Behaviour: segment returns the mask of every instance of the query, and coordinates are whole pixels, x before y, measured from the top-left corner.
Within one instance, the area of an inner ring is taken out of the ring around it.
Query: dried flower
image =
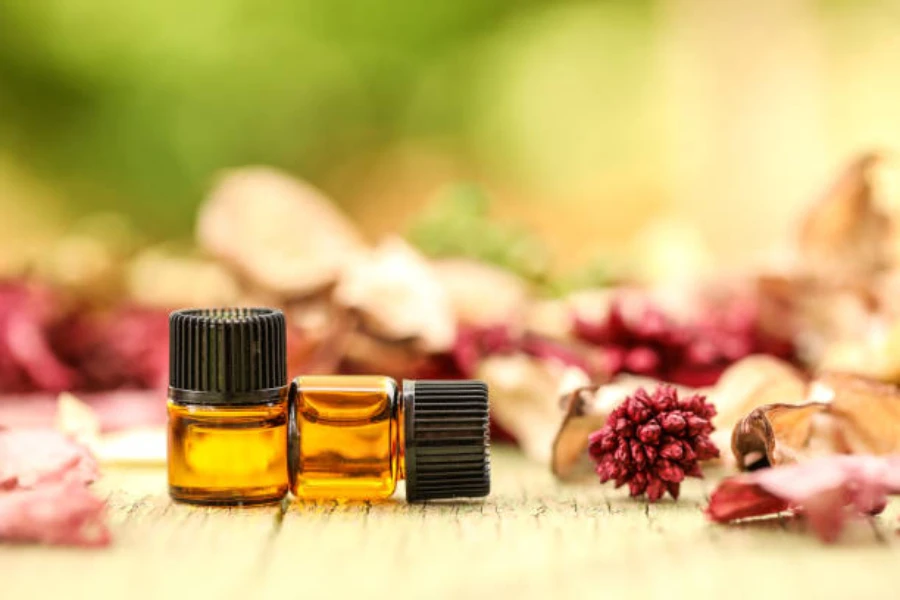
[[[458,328],[457,336],[452,352],[452,358],[461,375],[465,377],[475,376],[482,361],[493,355],[511,355],[520,353],[539,360],[553,362],[566,367],[575,367],[591,375],[595,375],[602,371],[600,367],[601,359],[593,349],[583,344],[559,341],[534,333],[515,334],[509,326],[505,325],[480,326],[462,326]]]
[[[667,491],[673,498],[678,499],[681,481],[687,476],[702,478],[699,461],[719,457],[719,452],[708,436],[714,428],[709,420],[715,415],[715,408],[700,394],[681,399],[674,387],[661,385],[650,395],[643,387],[629,397],[611,413],[604,427],[590,435],[589,453],[597,464],[596,471],[602,483],[613,479],[617,488],[628,483],[631,496],[636,497],[646,493],[650,501],[659,500]]]
[[[765,334],[758,326],[757,310],[753,303],[735,299],[706,312],[703,317],[687,323],[680,323],[645,299],[640,299],[637,306],[625,306],[625,297],[613,300],[604,319],[595,322],[576,316],[574,320],[574,333],[578,338],[603,347],[606,359],[606,370],[611,374],[628,373],[653,377],[662,381],[693,387],[713,385],[729,365],[746,356],[759,353],[785,357],[792,356],[791,344]]]
[[[0,493],[0,539],[4,542],[35,542],[54,545],[75,546],[87,548],[106,547],[112,542],[111,533],[105,521],[106,503],[81,484],[73,481],[60,481],[32,488],[22,488]]]
[[[87,484],[95,480],[98,475],[97,463],[86,447],[74,442],[59,432],[39,429],[31,430],[0,430],[0,541],[19,542],[34,542],[91,547],[108,545],[112,539],[104,518],[106,503],[88,489]]]
[[[746,518],[772,515],[790,509],[798,511],[806,518],[812,529],[823,541],[830,542],[836,539],[848,518],[878,514],[885,508],[887,494],[900,494],[900,457],[852,456],[836,456],[832,455],[793,465],[764,469],[723,480],[712,494],[706,514],[713,521],[723,523]]]
[[[167,385],[168,363],[168,320],[165,311],[132,307],[125,307],[106,313],[80,312],[51,331],[54,352],[64,361],[77,370],[79,380],[75,387],[79,390],[94,391],[128,388],[133,389],[161,389]]]
[[[58,357],[51,347],[50,330],[60,318],[60,300],[49,288],[21,281],[0,281],[0,392],[22,392],[41,390],[57,392],[70,388],[77,380],[77,374]]]

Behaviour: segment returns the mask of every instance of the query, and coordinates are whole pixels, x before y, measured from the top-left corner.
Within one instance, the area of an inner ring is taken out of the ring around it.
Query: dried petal
[[[94,495],[81,483],[71,480],[45,484],[32,489],[17,489],[12,491],[0,492],[0,540],[10,542],[37,542],[49,544],[90,547],[105,547],[111,542],[111,535],[104,521],[105,503]]]
[[[641,442],[648,444],[655,444],[659,441],[662,429],[657,422],[654,420],[640,426],[637,431],[637,435]]]
[[[652,502],[658,501],[669,489],[664,481],[654,477],[646,487],[648,500]],[[639,495],[637,494],[632,494],[632,496]]]
[[[66,482],[73,481],[83,485],[94,481],[98,475],[97,463],[86,448],[74,442],[57,431],[48,430],[0,430],[0,489],[31,488],[49,482]]]
[[[769,515],[792,508],[805,515],[811,527],[822,540],[827,542],[835,540],[848,517],[866,516],[882,510],[886,503],[886,495],[900,493],[900,457],[859,456],[828,456],[796,464],[761,470],[727,479],[721,483],[713,493],[706,512],[711,521],[728,522],[749,517]]]
[[[675,412],[664,415],[660,420],[660,424],[663,430],[669,433],[677,434],[682,432],[686,429],[688,424],[684,416],[676,412]]]

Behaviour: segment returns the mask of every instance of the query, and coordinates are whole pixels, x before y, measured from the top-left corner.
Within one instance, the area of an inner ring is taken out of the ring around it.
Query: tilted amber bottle
[[[232,505],[268,503],[280,500],[288,491],[287,449],[287,414],[288,386],[286,359],[285,319],[279,310],[257,309],[201,309],[177,311],[170,316],[170,383],[168,403],[168,479],[172,499],[191,503]]]
[[[297,498],[314,500],[327,499],[371,500],[387,498],[393,494],[399,480],[406,479],[406,499],[410,501],[487,496],[490,488],[488,421],[488,389],[481,381],[403,381],[401,386],[391,378],[379,376],[301,376],[291,384],[289,427],[289,460],[291,491]]]

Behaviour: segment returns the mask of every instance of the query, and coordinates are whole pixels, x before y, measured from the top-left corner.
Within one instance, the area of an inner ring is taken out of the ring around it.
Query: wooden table
[[[709,524],[701,514],[712,479],[685,484],[681,501],[650,505],[592,481],[578,485],[559,485],[543,467],[530,463],[510,448],[494,448],[494,492],[486,502],[408,505],[400,500],[371,505],[293,504],[281,519],[278,507],[247,509],[205,509],[172,504],[166,495],[163,470],[110,470],[96,488],[109,497],[115,546],[103,551],[0,545],[0,598],[283,598],[399,597],[422,598],[660,598],[687,597],[746,598],[887,598],[900,596],[900,539],[896,534],[900,501],[894,501],[877,521],[854,524],[836,546],[823,546],[798,523],[785,519],[728,527]]]

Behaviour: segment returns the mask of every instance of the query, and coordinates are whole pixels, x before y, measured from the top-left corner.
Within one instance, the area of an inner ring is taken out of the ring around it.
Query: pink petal
[[[21,489],[0,493],[0,540],[11,542],[37,542],[49,544],[89,547],[101,547],[109,545],[112,536],[104,522],[105,503],[90,492],[83,484],[73,481],[64,482],[44,484],[34,489]]]
[[[97,463],[87,449],[54,430],[8,430],[0,431],[0,489],[31,488],[51,482],[73,482],[84,485],[95,480],[98,475]]]
[[[722,482],[712,494],[706,511],[707,517],[716,522],[728,522],[740,519],[774,514],[789,509],[789,502],[774,495],[754,483],[738,480],[741,478],[730,478]]]
[[[900,492],[900,458],[859,455],[833,455],[797,464],[766,469],[727,479],[720,484],[713,494],[706,512],[713,521],[724,522],[754,516],[773,514],[789,508],[796,508],[805,516],[812,530],[824,541],[829,542],[836,539],[848,517],[859,517],[877,513],[885,507],[887,494]]]

